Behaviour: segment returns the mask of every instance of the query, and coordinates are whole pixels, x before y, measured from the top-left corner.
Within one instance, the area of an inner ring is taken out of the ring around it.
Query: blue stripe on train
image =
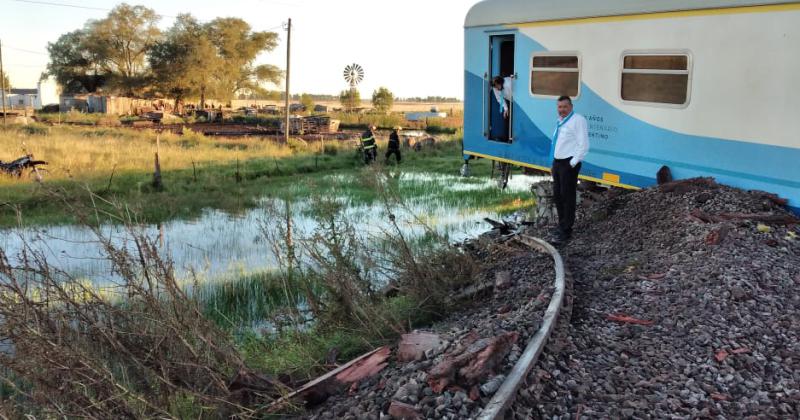
[[[591,149],[582,170],[583,175],[601,178],[606,171],[620,176],[620,183],[642,187],[655,184],[655,174],[662,165],[668,165],[677,179],[699,176],[714,176],[719,182],[742,188],[764,190],[776,193],[790,200],[790,206],[796,209],[800,206],[800,154],[799,149],[684,134],[654,126],[624,113],[607,102],[582,82],[580,96],[575,102],[575,110],[590,119]],[[511,144],[487,141],[482,134],[482,89],[489,90],[482,77],[475,75],[487,66],[488,54],[479,47],[489,45],[485,29],[466,31],[465,110],[464,150],[545,167],[549,166],[550,133],[556,128],[555,99],[534,98],[528,93],[530,52],[547,50],[528,36],[516,33],[516,66],[519,76],[515,90],[513,131],[515,141]],[[665,109],[664,112],[688,112],[680,109]]]

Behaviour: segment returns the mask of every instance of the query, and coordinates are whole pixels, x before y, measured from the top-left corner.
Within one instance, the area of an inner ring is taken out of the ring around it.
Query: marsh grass
[[[122,299],[108,299],[91,287],[50,265],[45,254],[26,247],[26,257],[17,263],[0,250],[0,340],[3,346],[0,362],[0,378],[6,387],[0,405],[22,414],[38,414],[45,418],[172,418],[189,414],[193,417],[210,415],[248,418],[255,414],[254,406],[270,402],[282,392],[283,386],[264,380],[273,388],[259,395],[235,394],[230,387],[231,379],[238,372],[246,372],[246,367],[227,334],[204,317],[197,302],[179,286],[170,261],[159,255],[157,244],[139,232],[125,220],[137,245],[134,251],[121,248],[97,231],[98,238],[105,246],[102,257],[110,260],[122,279],[117,285]]]
[[[324,152],[319,143],[292,142],[288,145],[256,139],[213,139],[188,131],[183,136],[122,128],[93,128],[87,127],[31,125],[0,130],[0,160],[11,160],[28,152],[48,162],[44,185],[33,182],[27,174],[19,179],[0,176],[0,227],[14,226],[21,222],[26,225],[75,223],[74,216],[63,212],[62,203],[53,201],[48,191],[57,188],[71,202],[88,202],[90,196],[87,191],[135,211],[143,222],[156,223],[176,218],[189,218],[198,216],[204,208],[214,208],[236,213],[255,207],[260,197],[278,194],[288,185],[314,183],[324,175],[342,173],[358,173],[363,167],[351,143],[326,142]],[[400,170],[454,174],[460,164],[460,139],[446,138],[420,152],[406,151]],[[155,190],[151,185],[157,136],[164,191]],[[489,173],[490,167],[485,160],[473,165],[473,172],[478,176]],[[297,176],[303,176],[304,183],[297,183]],[[385,142],[379,142],[380,150],[385,150]]]

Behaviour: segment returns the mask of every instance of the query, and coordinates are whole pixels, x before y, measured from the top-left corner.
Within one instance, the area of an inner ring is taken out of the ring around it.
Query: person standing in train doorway
[[[506,77],[496,76],[492,80],[492,86],[490,90],[491,99],[490,104],[490,139],[502,142],[509,142],[510,107],[513,101],[513,76]]]
[[[551,148],[552,162],[551,172],[553,181],[553,194],[558,216],[558,225],[555,236],[558,243],[566,242],[571,237],[573,225],[575,220],[577,182],[582,162],[589,150],[588,129],[587,120],[581,115],[574,112],[572,102],[569,96],[560,96],[557,102],[558,121],[553,137],[553,143]]]

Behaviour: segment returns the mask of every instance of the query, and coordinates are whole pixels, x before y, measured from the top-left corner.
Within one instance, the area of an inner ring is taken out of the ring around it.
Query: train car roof
[[[779,4],[798,3],[797,1],[775,0],[763,0],[759,1],[749,0],[649,0],[557,0],[483,0],[473,6],[466,16],[465,27],[470,27],[584,18],[693,10]]]

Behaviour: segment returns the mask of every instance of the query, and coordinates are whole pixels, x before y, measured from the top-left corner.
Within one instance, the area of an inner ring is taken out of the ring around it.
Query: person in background
[[[387,149],[385,156],[386,161],[387,165],[392,154],[396,155],[396,161],[398,164],[401,162],[400,141],[399,132],[403,129],[399,127],[395,127],[391,134],[390,133]]]
[[[558,226],[555,234],[556,242],[563,243],[571,237],[575,216],[577,182],[582,162],[589,150],[588,129],[587,120],[581,115],[574,112],[573,105],[569,96],[560,96],[557,103],[558,122],[553,138],[552,153],[553,158],[551,171],[553,182],[553,194],[558,216]]]
[[[362,133],[361,140],[361,148],[364,155],[364,160],[365,164],[370,164],[376,160],[377,154],[377,147],[375,135],[375,125],[370,125],[366,131]]]
[[[492,79],[492,84],[490,102],[490,139],[505,142],[509,141],[509,121],[510,113],[509,109],[513,101],[513,77],[507,77],[497,76]]]

